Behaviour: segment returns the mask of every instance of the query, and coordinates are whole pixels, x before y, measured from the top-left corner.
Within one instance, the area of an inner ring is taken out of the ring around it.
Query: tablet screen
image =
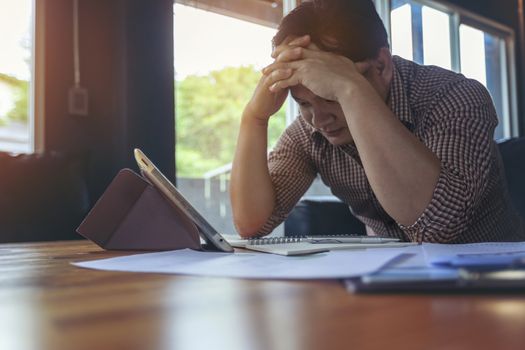
[[[187,216],[188,216],[197,227],[201,236],[205,241],[210,249],[228,252],[233,252],[233,248],[229,244],[185,198],[182,194],[138,148],[134,152],[136,161],[144,176],[174,205]]]

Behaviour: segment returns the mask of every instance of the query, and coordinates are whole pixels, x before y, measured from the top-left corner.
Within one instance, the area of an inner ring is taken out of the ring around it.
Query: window
[[[422,64],[435,65],[460,72],[466,76],[477,80],[486,86],[492,97],[500,121],[494,135],[495,139],[517,135],[516,121],[515,94],[516,89],[513,80],[513,51],[514,34],[511,29],[456,8],[445,6],[436,2],[423,0],[391,0],[390,5],[390,14],[389,18],[390,28],[392,53]],[[379,0],[377,5],[384,5],[383,0]],[[379,6],[385,14],[384,6]]]
[[[392,49],[393,53],[421,64],[432,65],[437,65],[447,69],[451,69],[450,27],[449,29],[450,18],[449,14],[427,6],[423,6],[416,3],[412,4],[402,0],[394,0],[391,15],[392,37]]]
[[[174,5],[174,28],[176,97],[176,152],[177,186],[217,230],[226,233],[234,233],[228,190],[229,175],[242,111],[251,96],[260,76],[260,70],[271,62],[271,39],[275,35],[278,22],[282,16],[282,9],[271,2],[251,1],[238,1],[220,2],[209,0],[195,1],[176,1]],[[270,120],[269,137],[269,146],[272,146],[284,129],[286,122],[286,105]],[[266,12],[249,12],[256,7],[265,8]],[[261,17],[261,13],[270,13],[271,16]],[[228,4],[230,8],[220,7]]]
[[[288,11],[301,1],[289,0],[175,0],[174,7],[176,106],[176,150],[177,186],[217,229],[225,233],[235,233],[231,217],[228,190],[229,177],[241,114],[245,104],[249,99],[258,80],[260,68],[270,63],[271,39],[282,16],[283,8]],[[428,0],[374,0],[389,32],[393,53],[422,64],[436,65],[460,72],[485,84],[493,98],[500,120],[495,138],[514,135],[518,132],[513,125],[516,116],[513,75],[512,46],[514,35],[510,29],[478,17],[459,9]],[[298,112],[294,103],[289,103],[270,121],[270,148],[286,126]],[[315,181],[307,195],[329,194],[329,190],[319,181]],[[273,232],[278,235],[283,231],[281,227]]]
[[[500,121],[496,129],[495,134],[495,139],[506,137],[511,135],[510,115],[508,99],[506,70],[507,66],[505,62],[505,41],[503,36],[494,35],[472,26],[461,24],[459,30],[460,36],[460,52],[461,72],[467,76],[477,80],[487,87],[493,99]]]
[[[33,40],[32,36],[33,20],[33,0],[0,0],[0,126],[0,151],[5,151],[17,153],[33,152],[31,129],[31,118],[30,107],[32,79],[32,64]]]

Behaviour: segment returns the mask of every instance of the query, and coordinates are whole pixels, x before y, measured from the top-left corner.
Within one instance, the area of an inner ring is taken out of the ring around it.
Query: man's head
[[[388,37],[383,24],[376,11],[372,0],[315,0],[304,2],[284,17],[273,40],[273,46],[286,45],[293,38],[309,35],[311,43],[318,49],[344,56],[355,62],[369,61],[371,67],[363,74],[383,100],[387,100],[392,74],[392,61],[388,46]],[[317,96],[301,85],[297,85],[290,88],[293,97],[299,103],[301,114],[304,119],[321,133],[331,144],[338,145],[349,143],[353,140],[340,105],[333,101],[329,101]]]
[[[381,48],[388,48],[388,37],[384,26],[376,11],[372,0],[314,0],[302,3],[283,18],[277,33],[273,39],[273,47],[279,46],[288,36],[296,36],[310,35],[312,42],[323,51],[330,51],[347,57],[355,62],[376,58]]]

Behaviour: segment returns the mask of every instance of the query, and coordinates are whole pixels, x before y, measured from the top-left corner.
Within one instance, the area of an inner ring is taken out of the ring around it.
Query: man
[[[498,151],[493,139],[497,118],[490,96],[482,85],[461,75],[433,66],[421,66],[390,54],[385,30],[371,0],[321,0],[303,3],[284,18],[274,39],[273,63],[263,70],[263,75],[242,116],[239,137],[231,177],[231,198],[235,224],[240,234],[245,237],[266,235],[285,218],[318,174],[336,196],[348,204],[355,216],[366,225],[368,234],[397,237],[408,241],[452,243],[525,240],[525,226],[510,204]],[[283,104],[289,90],[299,105],[301,115],[285,131],[267,160],[267,121]]]

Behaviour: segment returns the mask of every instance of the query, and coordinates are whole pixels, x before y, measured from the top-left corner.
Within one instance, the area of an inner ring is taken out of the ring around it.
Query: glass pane
[[[488,89],[491,95],[500,121],[495,132],[495,139],[506,137],[505,128],[510,121],[508,110],[508,98],[503,97],[503,88],[506,75],[504,68],[504,47],[505,43],[503,39],[467,25],[460,24],[460,48],[461,72],[467,77],[478,80]]]
[[[6,151],[18,153],[31,152],[29,100],[30,91],[32,52],[32,38],[31,34],[32,22],[32,10],[33,4],[32,0],[0,0],[0,134],[0,151]]]
[[[271,62],[271,40],[277,30],[268,27],[179,4],[174,4],[176,93],[176,162],[178,187],[217,230],[223,233],[234,233],[228,194],[229,177],[242,111],[251,96],[260,76],[260,70]],[[272,146],[285,127],[285,105],[271,120],[269,130],[269,145]]]
[[[500,122],[495,131],[495,139],[498,139],[510,136],[510,133],[505,132],[505,128],[510,131],[510,119],[508,94],[503,94],[503,87],[505,83],[508,72],[506,72],[504,64],[504,53],[505,43],[503,39],[486,33],[484,33],[485,45],[486,71],[486,85],[492,97]]]
[[[486,71],[485,67],[486,63],[484,37],[483,31],[462,24],[460,27],[460,49],[461,71],[465,76],[477,80],[486,86]]]
[[[391,15],[391,33],[392,53],[406,59],[413,60],[412,28],[412,15],[411,6],[408,4],[399,4],[399,8],[394,6],[398,4],[393,3],[393,8]]]
[[[424,64],[429,65],[434,65],[442,67],[446,69],[451,69],[451,56],[450,33],[450,19],[448,14],[423,5],[422,12],[422,27],[424,60]]]
[[[436,65],[447,69],[451,68],[450,25],[450,16],[446,13],[418,3],[405,0],[394,0],[392,3],[391,22],[392,48],[392,53],[421,64],[432,65]]]

